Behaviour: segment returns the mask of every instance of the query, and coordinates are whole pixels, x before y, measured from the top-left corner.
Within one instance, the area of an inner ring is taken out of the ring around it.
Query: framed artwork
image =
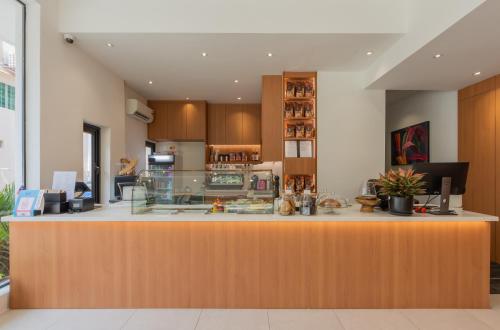
[[[430,122],[427,121],[391,132],[391,165],[407,165],[422,162],[429,162],[429,140]]]

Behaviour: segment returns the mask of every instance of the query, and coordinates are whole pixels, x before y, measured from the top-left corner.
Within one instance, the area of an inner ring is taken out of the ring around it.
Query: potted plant
[[[382,194],[389,196],[389,209],[391,213],[402,215],[411,215],[413,212],[413,206],[414,196],[425,192],[423,188],[425,184],[422,180],[424,174],[415,173],[413,169],[406,169],[400,168],[396,171],[391,169],[384,175],[380,174],[379,182]]]

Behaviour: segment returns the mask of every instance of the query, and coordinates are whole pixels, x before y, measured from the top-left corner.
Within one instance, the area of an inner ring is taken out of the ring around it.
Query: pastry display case
[[[243,169],[235,170],[183,171],[147,170],[140,173],[132,192],[131,212],[135,214],[152,213],[170,213],[174,214],[179,212],[261,214],[272,214],[274,210],[274,203],[273,176],[271,170],[252,170]]]

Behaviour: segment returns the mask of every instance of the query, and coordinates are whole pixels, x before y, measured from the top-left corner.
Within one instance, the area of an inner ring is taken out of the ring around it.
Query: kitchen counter
[[[10,308],[19,308],[369,308],[489,308],[490,222],[497,221],[497,217],[462,211],[458,216],[415,215],[410,217],[394,216],[384,212],[360,213],[359,205],[339,210],[334,215],[300,216],[225,214],[130,214],[130,205],[121,204],[79,214],[50,215],[28,218],[3,218],[10,223]]]
[[[423,221],[428,222],[462,222],[487,221],[489,222],[498,221],[498,217],[471,212],[463,211],[458,211],[458,215],[453,215],[445,216],[426,214],[415,214],[412,216],[400,216],[392,215],[387,212],[377,211],[373,213],[364,213],[360,212],[360,206],[356,204],[348,208],[337,209],[334,214],[320,214],[312,216],[302,216],[298,214],[291,216],[282,216],[278,214],[236,214],[218,213],[214,214],[192,213],[186,213],[182,212],[177,214],[159,213],[131,214],[131,205],[123,202],[117,204],[100,208],[87,212],[68,214],[49,214],[41,216],[31,217],[12,217],[12,216],[1,218],[5,222],[30,222],[37,221],[42,222],[55,221],[59,222],[64,221],[80,221],[84,222],[107,221],[105,222],[136,221],[160,222],[167,221],[174,222],[195,221],[222,221],[226,222],[241,221],[255,221],[259,222],[280,221],[316,221],[357,222],[364,221],[369,222],[392,221],[396,222],[400,221],[407,222]]]

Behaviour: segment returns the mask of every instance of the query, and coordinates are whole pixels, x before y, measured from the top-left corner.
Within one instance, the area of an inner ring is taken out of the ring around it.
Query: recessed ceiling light
[[[110,48],[115,46],[111,43],[109,42],[106,44],[108,48],[109,46]]]
[[[235,79],[234,82],[235,83],[239,83],[239,80]]]
[[[272,57],[274,55],[272,53],[268,53],[267,55],[268,57]]]
[[[241,97],[237,97],[237,100],[241,100],[242,98]]]
[[[148,84],[151,85],[153,84],[153,81],[149,80],[151,81],[148,81]]]
[[[206,52],[201,53],[202,56],[205,57],[208,55]]]
[[[482,74],[481,73],[480,71],[477,72],[476,73],[475,71],[474,76],[478,76]]]
[[[188,97],[184,98],[187,100],[190,100],[190,98]]]
[[[442,55],[438,53],[439,54],[435,54],[433,57],[436,59],[442,58],[441,57]]]
[[[367,50],[366,55],[369,56],[373,55],[373,51],[368,51]]]

